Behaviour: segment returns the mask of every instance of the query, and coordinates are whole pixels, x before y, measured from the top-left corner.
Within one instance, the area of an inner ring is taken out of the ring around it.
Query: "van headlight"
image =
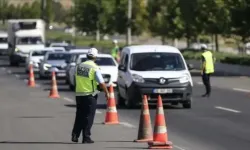
[[[44,70],[47,70],[53,66],[49,64],[44,64],[43,67]]]
[[[181,77],[180,76],[179,81],[181,83],[186,83],[190,81],[189,76],[186,75]]]
[[[146,82],[145,81],[142,76],[136,74],[132,74],[132,78],[134,82],[142,83]]]

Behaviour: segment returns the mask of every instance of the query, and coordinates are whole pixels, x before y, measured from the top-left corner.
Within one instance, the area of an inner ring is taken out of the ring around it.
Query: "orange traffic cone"
[[[152,131],[150,115],[149,110],[147,97],[145,94],[143,97],[143,103],[141,111],[140,121],[139,125],[138,136],[137,140],[134,141],[136,142],[148,142],[153,140]]]
[[[55,72],[53,70],[52,75],[52,82],[51,80],[52,83],[49,97],[52,98],[60,98],[59,94],[58,93],[57,84]]]
[[[153,141],[148,142],[149,148],[150,149],[171,149],[172,147],[172,142],[168,141],[168,137],[166,124],[165,119],[163,107],[161,96],[159,94],[158,99],[157,106],[156,117],[155,121],[154,130]]]
[[[28,86],[31,87],[35,87],[35,79],[33,70],[33,66],[31,63],[29,66],[29,75]]]
[[[108,98],[107,109],[105,120],[104,124],[109,124],[107,125],[113,124],[111,125],[118,124],[119,124],[117,111],[116,106],[116,102],[115,98],[114,93],[113,85],[110,85],[109,92],[110,97]]]

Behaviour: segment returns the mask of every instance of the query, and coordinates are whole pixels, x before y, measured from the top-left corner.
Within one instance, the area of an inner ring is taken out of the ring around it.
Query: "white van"
[[[0,52],[1,56],[3,54],[8,54],[8,34],[5,32],[1,32],[0,30]]]
[[[191,76],[189,70],[193,69],[191,65],[187,65],[182,55],[178,49],[174,47],[169,46],[155,45],[140,45],[136,46],[131,46],[123,48],[121,55],[121,61],[119,67],[117,85],[118,83],[118,105],[125,105],[129,108],[132,108],[141,103],[143,95],[148,95],[148,103],[157,103],[157,98],[160,94],[164,103],[170,103],[174,105],[182,104],[184,108],[191,108],[192,94],[192,90],[193,84]]]

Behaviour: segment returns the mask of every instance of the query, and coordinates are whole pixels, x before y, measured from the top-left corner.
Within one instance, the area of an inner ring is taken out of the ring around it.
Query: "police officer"
[[[115,58],[116,61],[119,62],[119,50],[118,41],[117,40],[113,40],[114,47],[111,51],[111,56],[112,54],[113,58]]]
[[[87,56],[88,60],[80,64],[76,67],[76,71],[75,75],[76,79],[76,114],[75,121],[72,133],[72,139],[70,139],[74,142],[77,142],[81,132],[82,132],[83,140],[82,138],[82,143],[94,143],[94,142],[90,137],[91,133],[91,129],[94,120],[97,102],[97,94],[99,93],[98,88],[98,83],[105,93],[106,98],[110,97],[109,96],[109,93],[99,69],[95,62],[96,56],[97,58],[98,51],[96,48],[92,48],[88,51]]]
[[[212,52],[207,49],[207,45],[203,44],[201,46],[201,50],[203,51],[202,55],[202,59],[201,72],[203,84],[205,85],[206,93],[201,96],[204,97],[209,97],[211,93],[211,89],[210,78],[211,74],[214,73],[214,64],[215,58],[213,56]]]

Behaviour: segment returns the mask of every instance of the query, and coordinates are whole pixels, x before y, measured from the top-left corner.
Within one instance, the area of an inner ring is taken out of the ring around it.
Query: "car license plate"
[[[61,77],[67,75],[64,73],[58,73],[57,76]]]
[[[169,93],[173,93],[173,89],[154,89],[153,92],[155,93],[162,94]]]
[[[107,82],[110,80],[108,78],[104,78],[104,81]]]

